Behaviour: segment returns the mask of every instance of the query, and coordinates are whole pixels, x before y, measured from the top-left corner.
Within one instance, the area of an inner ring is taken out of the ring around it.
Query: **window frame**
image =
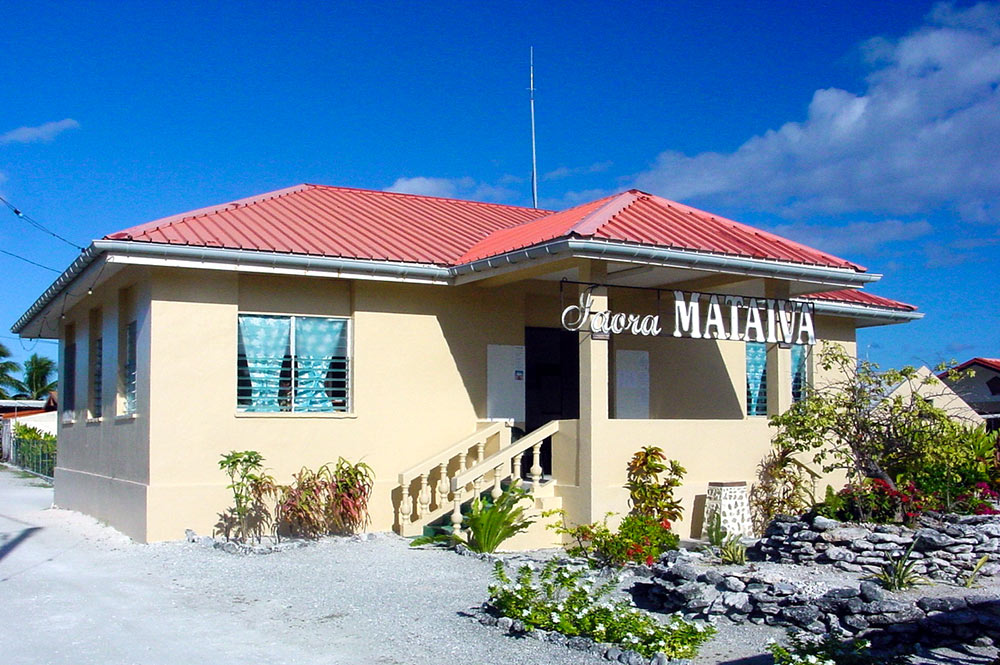
[[[811,367],[812,347],[808,345],[799,345],[797,344],[792,346],[790,352],[791,388],[791,403],[794,404],[802,400],[805,395],[807,389],[811,384]],[[801,349],[802,356],[801,373],[801,381],[798,391],[798,396],[796,396],[796,378],[794,354],[796,349]]]
[[[352,316],[320,314],[300,314],[242,310],[237,312],[236,339],[236,375],[234,401],[235,413],[237,417],[318,417],[325,418],[354,417],[354,322]],[[249,411],[240,402],[240,336],[239,319],[244,316],[284,318],[289,320],[289,355],[288,355],[290,379],[289,398],[289,409],[273,411]],[[296,354],[295,323],[296,318],[335,320],[343,321],[346,329],[345,356],[344,406],[327,411],[295,411],[295,394],[297,382],[297,375],[295,365]]]
[[[76,400],[78,356],[76,333],[76,327],[71,324],[64,329],[63,365],[60,377],[60,411],[63,422],[72,423],[76,417]]]

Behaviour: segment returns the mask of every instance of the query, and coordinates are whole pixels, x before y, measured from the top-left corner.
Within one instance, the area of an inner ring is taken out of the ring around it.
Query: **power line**
[[[79,250],[83,250],[83,247],[50,230],[43,225],[24,213],[0,195],[0,200],[12,211],[15,216],[25,221],[38,230],[58,239],[63,242]]]
[[[39,263],[14,253],[4,250],[0,249],[0,253],[7,255],[38,267],[56,273],[60,273],[61,271]]]

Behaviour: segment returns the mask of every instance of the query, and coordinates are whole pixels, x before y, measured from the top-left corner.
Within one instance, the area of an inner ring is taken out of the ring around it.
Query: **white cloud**
[[[939,4],[928,17],[928,25],[898,40],[873,39],[862,46],[870,68],[865,91],[858,95],[834,87],[815,91],[805,119],[753,137],[731,153],[708,152],[690,156],[670,150],[659,155],[652,169],[635,176],[635,186],[675,199],[726,205],[737,204],[785,214],[842,213],[861,211],[903,215],[950,207],[969,220],[998,222],[1000,203],[1000,5],[982,4],[963,11]]]
[[[14,129],[0,135],[0,144],[17,143],[46,142],[53,140],[56,136],[66,130],[79,128],[79,123],[75,120],[68,118],[58,121],[48,122],[36,127],[22,127]]]
[[[449,198],[460,198],[479,201],[496,202],[506,201],[519,196],[517,192],[501,185],[494,185],[478,182],[471,177],[453,178],[445,178],[417,176],[399,178],[383,191]]]
[[[540,180],[547,181],[560,179],[576,175],[598,173],[606,171],[613,165],[613,161],[604,161],[594,163],[588,166],[576,167],[571,168],[565,166],[561,166],[553,170],[542,175]]]
[[[924,220],[906,222],[893,219],[870,222],[851,222],[843,226],[815,225],[797,223],[774,226],[769,229],[777,234],[832,253],[847,256],[859,254],[871,254],[878,251],[883,246],[915,239],[930,234],[933,230],[932,224]]]

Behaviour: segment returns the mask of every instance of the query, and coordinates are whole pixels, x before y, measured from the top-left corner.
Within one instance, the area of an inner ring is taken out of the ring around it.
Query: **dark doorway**
[[[559,329],[527,327],[525,331],[525,431],[530,432],[552,420],[579,418],[579,333]],[[551,474],[551,440],[546,440],[541,449],[541,462],[544,474]],[[531,455],[526,455],[522,462],[522,475],[526,475],[532,464]]]

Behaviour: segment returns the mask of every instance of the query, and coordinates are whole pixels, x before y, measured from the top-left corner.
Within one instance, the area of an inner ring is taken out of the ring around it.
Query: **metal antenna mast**
[[[532,165],[532,174],[531,179],[533,208],[538,208],[537,173],[536,150],[535,127],[534,89],[533,58],[533,47],[530,47],[530,85],[529,89],[530,95],[531,125]]]

